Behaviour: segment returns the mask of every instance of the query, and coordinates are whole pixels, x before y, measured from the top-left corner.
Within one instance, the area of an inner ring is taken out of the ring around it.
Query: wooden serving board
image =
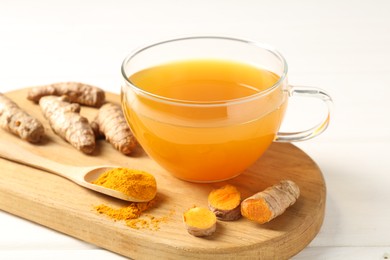
[[[104,140],[99,140],[96,151],[91,155],[86,155],[76,150],[52,132],[42,115],[39,106],[26,99],[27,88],[5,94],[44,123],[47,137],[42,144],[36,145],[27,143],[0,129],[0,137],[11,141],[35,153],[61,163],[83,166],[106,164],[120,165],[124,167],[142,169],[155,175],[158,185],[157,205],[146,213],[158,217],[169,216],[166,223],[160,223],[158,230],[140,229],[133,229],[120,222],[116,222],[97,213],[93,207],[103,203],[114,207],[127,206],[128,202],[121,201],[83,188],[65,179],[43,171],[5,160],[0,158],[0,209],[128,257],[136,259],[177,259],[181,258],[204,259],[233,259],[240,257],[263,259],[286,259],[296,254],[308,245],[318,232],[323,222],[326,194],[324,179],[318,166],[302,151],[291,144],[281,143],[274,143],[262,158],[240,176],[228,181],[210,184],[198,184],[182,181],[172,176],[153,161],[139,148],[133,156],[122,155]],[[205,238],[197,238],[188,234],[182,222],[182,213],[194,205],[207,207],[207,196],[211,190],[228,183],[236,186],[245,198],[283,179],[290,179],[296,182],[301,190],[301,195],[297,202],[282,215],[267,224],[260,225],[243,218],[237,221],[229,222],[218,221],[217,230],[212,236]],[[83,107],[81,113],[91,119],[95,117],[97,109]],[[108,93],[108,101],[119,102],[119,96]]]

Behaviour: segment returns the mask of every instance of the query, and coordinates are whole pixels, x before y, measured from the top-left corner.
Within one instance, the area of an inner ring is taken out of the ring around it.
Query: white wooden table
[[[119,93],[120,79],[120,64],[127,53],[143,44],[179,36],[194,35],[225,35],[265,42],[275,46],[283,53],[289,63],[289,79],[291,84],[314,85],[326,89],[334,98],[334,111],[330,127],[324,134],[315,139],[297,144],[316,161],[322,170],[327,184],[327,201],[325,221],[319,234],[308,247],[293,259],[390,259],[390,12],[390,1],[384,0],[271,1],[226,1],[218,0],[176,1],[86,0],[51,1],[47,0],[23,1],[0,0],[0,93],[24,87],[62,81],[82,81],[97,85],[108,91]],[[121,259],[122,257],[65,235],[0,211],[0,259]],[[292,104],[291,110],[283,128],[297,130],[308,125],[318,117],[308,107],[314,104]]]

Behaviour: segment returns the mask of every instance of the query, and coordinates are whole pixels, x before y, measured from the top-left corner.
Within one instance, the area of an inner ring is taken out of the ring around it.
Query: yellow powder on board
[[[128,220],[126,221],[126,225],[134,229],[146,229],[153,230],[155,231],[160,229],[160,224],[163,223],[167,223],[170,218],[175,212],[176,211],[172,210],[166,215],[161,217],[156,217],[152,215],[145,215],[145,218],[141,218]]]
[[[134,202],[124,207],[114,208],[104,204],[99,205],[94,207],[97,212],[105,215],[115,221],[124,221],[127,226],[134,229],[147,229],[156,231],[160,229],[160,223],[167,223],[170,218],[174,213],[174,210],[171,210],[168,214],[161,217],[157,217],[150,214],[141,214],[155,205],[156,199],[153,200],[148,202]]]
[[[139,218],[143,211],[144,211],[151,207],[154,203],[154,201],[151,201],[147,202],[137,202],[139,203],[134,202],[129,205],[125,207],[117,208],[113,208],[107,205],[102,204],[97,206],[95,206],[96,211],[107,216],[116,221],[121,220],[126,220],[135,219]]]
[[[170,217],[174,214],[174,211],[170,211],[167,215],[160,217],[156,217],[149,214],[142,215],[142,213],[155,205],[157,200],[155,197],[157,190],[156,180],[151,174],[137,170],[125,168],[114,168],[103,173],[92,183],[95,184],[119,191],[134,198],[147,201],[148,202],[131,202],[128,206],[116,208],[103,204],[94,207],[97,212],[105,215],[115,221],[124,221],[128,227],[136,229],[141,229],[158,230],[161,223],[166,223]]]

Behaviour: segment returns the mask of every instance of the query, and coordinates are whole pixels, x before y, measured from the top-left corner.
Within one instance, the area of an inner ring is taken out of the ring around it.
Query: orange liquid
[[[259,158],[272,142],[279,128],[286,104],[286,93],[278,88],[261,98],[255,99],[250,102],[235,102],[220,106],[212,106],[194,107],[186,105],[176,105],[130,94],[124,93],[124,100],[123,104],[126,118],[138,140],[149,155],[162,166],[176,176],[182,179],[203,182],[224,180],[234,177],[242,172]],[[240,63],[218,60],[189,60],[162,65],[137,72],[128,78],[138,87],[151,93],[168,98],[191,101],[198,103],[232,100],[247,97],[269,88],[278,81],[279,76],[271,72]]]

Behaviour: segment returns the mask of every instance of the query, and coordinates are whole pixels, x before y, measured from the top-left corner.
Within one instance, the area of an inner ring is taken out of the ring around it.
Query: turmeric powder
[[[119,191],[127,195],[140,201],[148,201],[152,200],[155,196],[157,191],[157,185],[154,176],[146,172],[138,170],[126,168],[113,168],[101,174],[96,180],[91,183],[102,186]],[[141,206],[142,204],[138,205]]]
[[[239,219],[241,216],[240,208],[241,198],[240,192],[237,189],[237,188],[231,185],[227,185],[225,186],[211,191],[208,197],[208,205],[210,210],[215,213],[217,218],[221,220],[230,221]]]
[[[152,215],[145,215],[145,218],[141,218],[133,219],[126,220],[126,225],[131,228],[136,229],[147,229],[151,230],[156,231],[160,229],[160,224],[163,223],[167,223],[170,218],[174,213],[172,209],[168,214],[161,217],[156,217]]]
[[[22,139],[32,143],[37,143],[43,138],[44,134],[44,128],[41,122],[36,119],[23,110],[14,102],[10,99],[4,95],[0,93],[0,127],[18,136]]]
[[[124,221],[127,226],[134,229],[148,229],[154,231],[160,230],[160,223],[166,223],[174,213],[173,209],[166,215],[159,217],[154,216],[149,214],[142,215],[142,213],[150,209],[158,202],[156,198],[152,200],[147,202],[132,202],[127,206],[118,208],[114,208],[107,205],[102,204],[94,207],[97,212],[105,215],[115,221]]]
[[[270,187],[261,192],[257,193],[250,197],[244,200],[241,204],[241,214],[248,219],[257,222],[261,224],[268,222],[273,219],[282,214],[287,208],[295,203],[298,198],[300,194],[299,187],[292,181],[288,180],[284,180],[280,182],[280,183]]]
[[[150,208],[154,203],[154,201],[149,201],[147,202],[133,202],[128,206],[120,208],[113,208],[109,206],[103,204],[96,206],[95,207],[95,208],[99,213],[104,214],[109,217],[117,221],[123,220],[128,221],[126,220],[136,219],[140,217],[141,213]]]

